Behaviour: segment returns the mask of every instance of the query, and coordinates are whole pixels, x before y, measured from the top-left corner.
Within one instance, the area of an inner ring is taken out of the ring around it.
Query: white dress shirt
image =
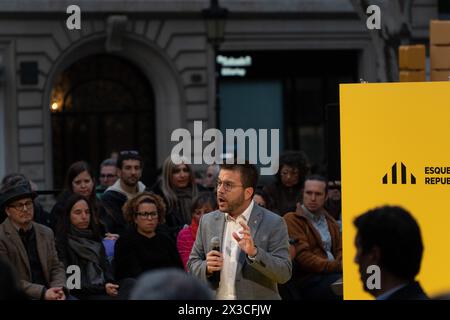
[[[242,221],[247,224],[254,206],[253,199],[245,211],[235,219],[225,212],[226,217],[226,221],[224,229],[223,239],[222,243],[223,265],[220,276],[220,281],[216,296],[217,300],[236,300],[235,283],[238,258],[241,250],[238,243],[232,235],[235,231],[238,235],[243,236],[238,232],[243,229],[239,222]]]

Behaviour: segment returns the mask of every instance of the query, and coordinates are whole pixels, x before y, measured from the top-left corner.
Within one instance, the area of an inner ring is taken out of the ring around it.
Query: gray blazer
[[[31,283],[31,271],[27,252],[17,231],[8,217],[0,226],[0,257],[9,263],[15,270],[20,282],[21,287],[28,296],[34,299],[39,299],[43,290],[44,286],[37,284]],[[52,230],[45,226],[32,222],[36,234],[37,250],[42,267],[43,273],[46,280],[50,287],[66,287],[66,278],[65,271],[61,262],[59,261],[55,247],[55,243]]]
[[[239,255],[235,286],[237,300],[252,299],[260,300],[267,299],[277,300],[281,299],[278,290],[277,284],[285,283],[291,278],[292,266],[289,256],[289,250],[287,226],[280,216],[254,204],[248,223],[253,240],[258,249],[255,261],[251,261],[242,250]],[[225,224],[225,214],[219,211],[214,211],[203,216],[200,222],[196,239],[187,264],[188,272],[202,280],[209,283],[216,290],[218,286],[219,277],[206,277],[206,255],[211,249],[211,238],[217,236],[222,240]]]

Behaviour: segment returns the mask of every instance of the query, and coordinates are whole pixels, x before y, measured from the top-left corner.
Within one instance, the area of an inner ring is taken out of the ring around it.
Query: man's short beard
[[[129,187],[136,187],[138,184],[139,180],[136,180],[136,183],[132,184],[127,181],[128,180],[123,180],[123,183]]]
[[[232,213],[238,208],[245,202],[245,199],[243,194],[242,193],[239,199],[238,199],[233,203],[227,202],[230,204],[229,207],[228,213]]]

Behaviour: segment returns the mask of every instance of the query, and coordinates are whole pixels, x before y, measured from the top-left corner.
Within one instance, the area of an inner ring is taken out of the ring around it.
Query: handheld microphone
[[[215,250],[220,252],[220,241],[219,237],[216,236],[211,239],[211,246],[212,250]]]
[[[220,252],[220,241],[219,237],[215,236],[211,239],[211,250],[215,250],[219,252]],[[217,283],[217,285],[220,280],[220,271],[214,271],[212,277],[213,281]]]

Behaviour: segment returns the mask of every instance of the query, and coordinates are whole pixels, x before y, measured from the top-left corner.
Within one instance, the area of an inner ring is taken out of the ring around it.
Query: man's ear
[[[251,187],[248,187],[244,189],[244,198],[245,200],[249,200],[249,199],[253,198],[253,197],[255,193],[255,189]]]
[[[121,176],[121,169],[119,168],[117,168],[116,173],[120,180]]]
[[[6,206],[5,209],[5,213],[7,214],[8,218],[11,214],[10,210],[12,210],[10,208]]]

